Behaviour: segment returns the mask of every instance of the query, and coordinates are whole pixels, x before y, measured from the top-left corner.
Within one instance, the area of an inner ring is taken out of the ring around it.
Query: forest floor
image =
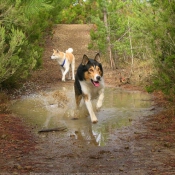
[[[169,105],[160,92],[153,95],[155,103],[153,110],[161,106],[165,108],[163,111],[152,116],[142,117],[137,120],[132,121],[130,126],[125,127],[119,130],[114,130],[112,135],[118,135],[115,141],[111,141],[103,147],[90,145],[84,145],[73,138],[66,138],[59,142],[52,142],[52,147],[48,147],[49,139],[39,137],[30,126],[26,124],[24,120],[12,114],[0,114],[0,174],[60,174],[64,173],[68,174],[75,173],[111,174],[126,175],[175,175],[175,117],[173,111],[168,108]],[[89,57],[93,58],[96,52],[87,50],[90,39],[89,32],[93,25],[56,25],[53,34],[53,38],[47,37],[43,59],[43,64],[42,68],[32,73],[31,77],[25,84],[23,91],[14,91],[12,95],[17,98],[24,94],[28,94],[45,89],[52,86],[57,86],[58,83],[61,84],[61,73],[56,62],[49,58],[52,54],[52,50],[57,48],[61,51],[64,51],[70,47],[74,48],[74,54],[76,58],[76,69],[81,60],[83,54],[87,54]],[[105,66],[104,73],[105,84],[108,86],[126,88],[131,91],[136,89],[143,90],[141,88],[127,84],[121,84],[119,74],[121,70],[111,70]],[[64,83],[72,84],[74,81],[68,81]]]

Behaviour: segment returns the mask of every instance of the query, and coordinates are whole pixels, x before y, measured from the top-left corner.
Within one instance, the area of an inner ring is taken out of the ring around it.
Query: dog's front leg
[[[65,81],[65,77],[69,70],[69,68],[66,68],[64,72],[63,71],[62,81]]]
[[[96,107],[98,111],[99,107],[100,109],[103,103],[104,95],[104,89],[102,89],[99,91],[99,95]]]
[[[92,123],[97,123],[98,121],[96,116],[93,110],[93,107],[91,101],[90,96],[86,95],[83,95],[84,100],[89,113],[91,118]]]
[[[63,80],[64,68],[62,67],[61,66],[62,78],[62,82]]]

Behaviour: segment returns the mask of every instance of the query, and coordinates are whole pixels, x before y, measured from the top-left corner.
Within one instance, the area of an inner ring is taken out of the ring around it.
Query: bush
[[[46,32],[46,29],[51,27],[52,23],[50,21],[51,16],[49,12],[52,10],[52,6],[45,1],[47,0],[43,0],[35,1],[36,0],[24,1],[16,0],[15,2],[10,0],[5,1],[2,0],[0,7],[0,17],[1,15],[0,22],[0,85],[6,85],[10,83],[12,84],[26,78],[34,68],[41,66],[42,62],[42,56],[43,48],[42,48],[44,41],[43,39]]]

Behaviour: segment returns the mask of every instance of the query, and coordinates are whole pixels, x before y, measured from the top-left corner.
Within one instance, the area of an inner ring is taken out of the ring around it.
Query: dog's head
[[[89,58],[85,55],[83,56],[82,65],[83,66],[85,71],[84,72],[84,79],[86,80],[90,80],[95,87],[98,87],[100,84],[101,79],[102,81],[103,74],[103,70],[102,66],[100,62],[100,55],[101,54],[97,53],[94,59],[91,59]]]
[[[53,49],[53,53],[51,57],[51,59],[58,59],[64,57],[64,53],[63,53],[58,50]]]

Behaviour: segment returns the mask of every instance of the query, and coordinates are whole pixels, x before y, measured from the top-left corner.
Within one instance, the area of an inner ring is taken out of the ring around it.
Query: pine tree
[[[0,84],[8,84],[6,83],[14,84],[18,79],[18,81],[22,78],[26,78],[29,74],[31,70],[37,66],[41,65],[41,60],[42,48],[38,45],[41,45],[42,38],[45,30],[50,24],[49,18],[51,18],[50,12],[53,8],[49,1],[43,0],[36,1],[34,0],[29,0],[23,1],[19,0],[13,1],[15,0],[1,0],[0,11],[0,31],[1,29],[0,36],[0,42],[1,46],[0,51]]]
[[[165,94],[171,95],[170,97],[173,101],[175,93],[175,20],[174,22],[175,14],[175,6],[174,1],[164,1],[156,0],[151,4],[154,9],[155,15],[155,28],[152,32],[154,39],[154,43],[153,41],[155,53],[155,66],[156,64],[157,71],[153,79],[152,87],[150,88],[154,89],[158,89],[162,90]]]

